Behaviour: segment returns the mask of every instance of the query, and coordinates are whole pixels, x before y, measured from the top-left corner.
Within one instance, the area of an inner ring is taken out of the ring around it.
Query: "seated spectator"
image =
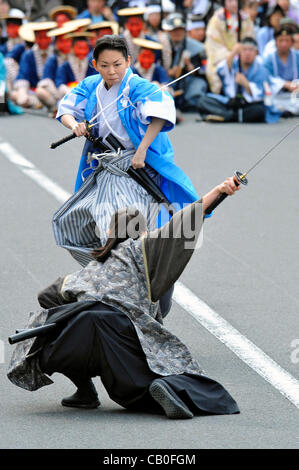
[[[0,20],[4,20],[6,27],[6,35],[7,33],[6,41],[0,44],[0,52],[6,57],[9,52],[18,44],[22,43],[22,40],[19,35],[19,29],[23,22],[25,15],[21,10],[15,9],[11,9],[7,15],[0,17]]]
[[[187,17],[187,25],[186,29],[189,37],[202,43],[204,43],[205,39],[206,30],[206,26],[205,21],[201,20],[199,16],[192,15]]]
[[[94,35],[92,32],[78,32],[76,33],[72,33],[66,36],[68,38],[72,38],[72,54],[70,54],[69,59],[60,66],[58,68],[56,76],[55,83],[59,93],[60,99],[71,90],[75,86],[88,76],[96,74],[97,72],[89,62],[88,57],[90,52],[89,41]]]
[[[223,61],[218,64],[217,71],[222,84],[222,91],[223,95],[208,94],[200,98],[199,103],[199,111],[204,119],[208,121],[223,122],[274,122],[274,116],[270,112],[266,116],[266,107],[264,103],[265,91],[265,85],[268,81],[268,75],[266,70],[257,58],[256,59],[258,50],[257,43],[253,38],[248,37],[243,39],[240,45],[238,42],[231,53]],[[279,117],[279,113],[276,113],[276,121]]]
[[[133,38],[139,38],[151,40],[151,37],[144,33],[145,23],[143,17],[144,13],[146,12],[146,8],[139,8],[127,8],[116,11],[118,16],[124,24],[124,28],[123,36],[127,42],[131,58],[131,62],[133,66],[137,60],[140,51],[140,47],[133,43]],[[156,50],[156,59],[161,61],[161,52]]]
[[[6,84],[6,71],[3,54],[0,51],[0,115],[8,113],[13,114],[23,114],[23,110],[19,107],[12,103],[9,99],[9,95]]]
[[[35,35],[31,23],[27,23],[20,26],[19,31],[19,36],[23,42],[17,45],[9,52],[7,54],[4,60],[7,74],[6,78],[7,82],[7,87],[11,93],[13,87],[13,83],[16,79],[19,72],[19,66],[22,57],[26,50],[30,50],[32,48],[35,41]]]
[[[298,79],[299,81],[299,52],[292,48],[293,44],[292,32],[288,27],[284,27],[275,33],[276,51],[270,54],[265,58],[264,63],[271,77],[271,81],[274,98],[273,103],[285,116],[294,115],[299,115],[299,100],[297,94],[299,91]]]
[[[51,45],[52,39],[47,36],[47,32],[57,26],[55,22],[37,22],[31,24],[35,35],[35,43],[31,50],[25,52],[22,56],[20,64],[19,72],[13,86],[12,97],[19,106],[26,107],[40,108],[43,107],[35,92],[36,87],[43,74],[44,67],[47,60],[53,52],[53,48]]]
[[[167,71],[168,75],[173,79],[177,78],[190,71],[202,65],[202,62],[206,60],[205,48],[202,43],[187,36],[186,31],[186,25],[182,14],[178,13],[172,13],[162,22],[162,28],[168,32],[171,49],[172,53],[171,58],[171,67]],[[197,107],[197,101],[199,97],[207,91],[207,84],[204,76],[200,76],[200,70],[177,82],[174,86],[175,91],[181,90],[181,95],[176,100],[176,106],[182,111],[187,111]]]
[[[94,35],[90,40],[90,44],[92,48],[91,54],[92,54],[97,40],[101,38],[102,36],[107,35],[111,35],[113,34],[118,35],[119,31],[119,27],[116,21],[104,21],[103,22],[91,24],[87,29],[88,32],[90,32],[94,33]]]
[[[266,14],[266,25],[264,26],[258,31],[257,38],[259,54],[262,56],[264,52],[265,47],[270,41],[274,39],[274,32],[280,30],[280,20],[285,17],[284,12],[280,6],[276,5],[269,9]]]
[[[170,67],[171,63],[171,50],[169,42],[167,33],[161,30],[161,9],[160,0],[157,1],[159,2],[151,3],[147,6],[146,11],[144,15],[145,23],[145,32],[147,36],[154,40],[158,42],[162,45],[161,57],[161,64],[167,71]],[[174,4],[169,0],[162,0],[163,14],[165,18],[169,14],[174,12],[175,8]]]
[[[299,17],[298,6],[297,4],[297,8],[291,4],[290,0],[277,0],[277,4],[281,7],[284,12],[285,16],[293,19],[298,26],[299,23]]]
[[[53,38],[55,42],[53,54],[48,59],[45,64],[42,78],[37,85],[36,93],[40,101],[48,108],[49,116],[53,117],[57,109],[57,101],[63,96],[60,96],[55,84],[56,76],[59,66],[66,62],[69,58],[73,43],[72,38],[66,36],[80,28],[80,21],[84,24],[85,20],[84,20],[69,21],[65,22],[62,27],[52,30],[47,33],[48,37]]]
[[[154,51],[162,49],[162,45],[157,42],[144,39],[140,38],[136,38],[132,40],[140,49],[137,62],[132,67],[133,72],[146,79],[159,85],[163,85],[169,82],[170,80],[165,69],[161,66],[155,63],[156,59]]]
[[[296,32],[298,28],[294,20],[292,19],[287,17],[283,17],[280,21],[278,30],[279,29],[286,26],[288,28],[294,33]],[[265,47],[262,56],[264,60],[270,53],[272,53],[276,51],[276,42],[274,36],[273,39],[268,42]]]
[[[254,35],[257,39],[257,35],[260,28],[257,20],[258,10],[259,4],[257,0],[245,0],[243,9],[244,13],[248,14],[249,18],[250,18],[254,25]]]
[[[52,9],[49,13],[49,17],[51,21],[55,21],[57,23],[57,27],[60,28],[61,27],[67,22],[74,19],[77,15],[77,9],[73,7],[68,5],[63,5],[65,6],[59,6]]]
[[[104,21],[113,21],[114,19],[112,11],[107,5],[105,0],[87,0],[87,7],[89,7],[77,16],[78,19],[85,18],[90,18],[93,24],[94,23],[98,23]]]
[[[217,68],[218,64],[230,55],[238,39],[238,31],[241,27],[241,39],[248,37],[254,37],[254,27],[253,23],[247,14],[242,11],[238,12],[238,4],[237,0],[224,0],[224,8],[217,10],[210,20],[207,27],[205,44],[207,56],[207,64],[206,73],[210,88],[213,93],[219,93],[221,89],[222,84],[217,72]]]

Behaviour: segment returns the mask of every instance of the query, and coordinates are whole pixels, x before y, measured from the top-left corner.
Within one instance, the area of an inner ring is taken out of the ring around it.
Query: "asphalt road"
[[[110,400],[98,379],[96,383],[102,404],[99,409],[86,411],[63,408],[60,404],[61,398],[74,392],[72,384],[61,375],[53,374],[54,384],[34,392],[25,391],[12,385],[6,378],[6,369],[13,348],[7,342],[7,336],[26,323],[29,312],[38,309],[36,293],[58,277],[79,268],[68,253],[55,246],[51,229],[51,216],[61,204],[0,153],[1,183],[1,270],[0,281],[1,303],[0,338],[4,343],[4,357],[0,367],[1,395],[1,427],[0,448],[75,448],[98,449],[159,448],[180,449],[239,448],[299,448],[299,410],[274,387],[259,375],[202,326],[176,303],[164,324],[185,342],[208,375],[222,383],[237,401],[241,410],[240,415],[197,417],[191,420],[174,421],[158,416],[128,412]],[[180,280],[220,315],[299,381],[299,363],[294,358],[294,340],[299,339],[298,298],[299,273],[298,231],[299,227],[297,175],[299,171],[298,144],[299,128],[249,175],[249,186],[223,203],[205,225],[203,247],[195,253]],[[175,160],[192,179],[199,194],[203,194],[237,170],[245,171],[299,120],[286,120],[274,125],[209,124],[195,122],[195,115],[188,115],[183,123],[170,134],[175,151]],[[8,142],[41,171],[67,191],[72,192],[82,144],[79,138],[54,151],[49,149],[49,143],[62,137],[68,132],[59,124],[42,116],[25,115],[0,119],[0,142]]]

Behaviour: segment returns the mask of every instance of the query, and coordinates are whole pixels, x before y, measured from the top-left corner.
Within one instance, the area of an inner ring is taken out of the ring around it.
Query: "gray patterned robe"
[[[57,295],[66,302],[97,300],[116,308],[126,314],[130,319],[134,326],[149,366],[152,371],[162,376],[174,375],[186,373],[199,375],[203,372],[185,345],[174,335],[163,326],[159,308],[159,299],[173,284],[179,277],[192,255],[202,226],[202,206],[201,201],[197,201],[174,215],[170,222],[163,227],[137,240],[128,239],[116,247],[105,262],[92,261],[85,267],[65,277],[61,283],[56,283],[59,288]],[[20,344],[15,348],[20,350],[11,361],[9,378],[14,377],[14,360],[20,362],[25,351]],[[19,385],[24,388],[24,377]],[[40,380],[41,386],[47,385]]]

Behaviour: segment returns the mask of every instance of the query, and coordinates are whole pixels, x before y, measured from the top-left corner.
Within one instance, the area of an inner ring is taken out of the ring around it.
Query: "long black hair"
[[[129,238],[136,239],[143,233],[146,232],[147,228],[146,220],[140,211],[134,207],[128,207],[118,210],[112,217],[109,226],[109,230],[110,232],[106,244],[103,246],[95,249],[91,254],[98,261],[103,262],[108,258],[112,249]]]

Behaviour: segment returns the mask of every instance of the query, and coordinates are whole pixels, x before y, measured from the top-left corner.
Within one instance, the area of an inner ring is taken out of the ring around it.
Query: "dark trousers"
[[[123,407],[135,410],[142,410],[154,413],[161,413],[162,409],[153,399],[149,393],[148,388],[152,381],[159,378],[167,382],[186,404],[196,414],[204,413],[227,414],[239,412],[237,404],[229,394],[220,384],[205,376],[184,374],[162,377],[151,370],[148,365],[133,324],[129,318],[124,314],[100,303],[74,317],[55,339],[45,345],[40,355],[40,367],[46,374],[50,375],[55,372],[59,372],[70,378],[75,377],[79,379],[100,376],[103,384],[110,398]]]
[[[263,102],[247,103],[243,108],[234,109],[227,104],[225,104],[216,99],[212,97],[206,96],[201,96],[198,101],[198,111],[204,116],[211,114],[216,115],[222,116],[226,122],[243,122],[247,123],[254,122],[265,122],[265,106]]]

